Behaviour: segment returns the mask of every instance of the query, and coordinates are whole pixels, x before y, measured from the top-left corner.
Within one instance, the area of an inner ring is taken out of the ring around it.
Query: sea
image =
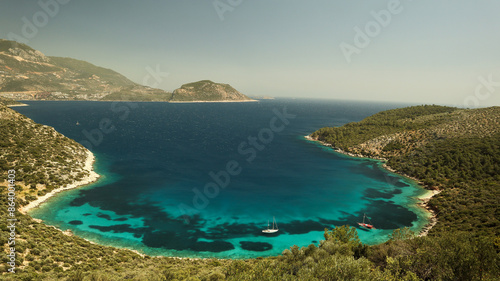
[[[198,258],[223,258],[240,259],[275,256],[295,245],[301,247],[321,243],[325,230],[344,225],[355,226],[362,242],[371,245],[386,242],[394,229],[408,227],[418,233],[428,222],[429,214],[417,205],[417,197],[427,193],[416,182],[385,170],[379,160],[346,156],[316,142],[307,140],[305,136],[324,126],[337,126],[361,120],[380,111],[407,106],[402,104],[325,100],[289,99],[276,99],[241,103],[186,103],[51,101],[28,101],[29,106],[13,108],[39,123],[54,127],[57,131],[87,147],[96,155],[95,171],[102,176],[96,183],[60,193],[30,212],[31,216],[63,230],[70,230],[76,235],[100,244],[136,250],[147,255]],[[376,229],[367,230],[357,226],[366,213],[366,222],[371,222]],[[261,231],[272,226],[275,219],[279,232],[267,234]]]

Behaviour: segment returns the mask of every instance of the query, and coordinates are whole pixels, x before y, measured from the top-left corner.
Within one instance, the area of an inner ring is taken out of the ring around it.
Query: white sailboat
[[[272,228],[270,228],[269,222],[268,220],[268,225],[267,229],[262,230],[263,233],[274,233],[278,232],[279,229],[278,228],[277,224],[275,220],[275,218],[273,215],[273,221]]]

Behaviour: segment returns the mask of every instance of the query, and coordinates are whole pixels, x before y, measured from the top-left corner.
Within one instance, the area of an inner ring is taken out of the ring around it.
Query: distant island
[[[220,84],[207,80],[186,84],[171,93],[163,90],[140,85],[131,81],[124,76],[110,69],[103,68],[84,61],[71,58],[46,56],[41,52],[21,43],[0,39],[0,96],[17,100],[63,100],[110,101],[144,101],[175,102],[221,102],[225,101],[236,102],[253,100],[227,84]]]
[[[203,80],[201,81],[195,82],[182,85],[181,87],[173,91],[172,96],[172,102],[176,101],[181,102],[219,102],[223,101],[228,102],[237,102],[256,101],[244,95],[229,85],[225,84],[215,83],[209,80]]]

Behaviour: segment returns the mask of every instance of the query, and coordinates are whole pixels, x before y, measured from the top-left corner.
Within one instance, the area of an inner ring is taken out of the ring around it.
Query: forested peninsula
[[[400,172],[416,178],[429,188],[442,190],[429,203],[437,214],[438,222],[427,236],[418,236],[406,229],[397,229],[390,237],[389,242],[369,247],[361,242],[354,227],[342,226],[325,231],[324,238],[319,244],[301,248],[294,246],[275,257],[240,260],[208,259],[186,259],[145,256],[129,250],[98,245],[38,221],[19,211],[20,207],[25,206],[58,187],[74,183],[89,176],[90,172],[84,168],[89,153],[83,146],[63,136],[50,127],[38,124],[0,103],[0,175],[1,179],[0,214],[1,241],[3,248],[0,279],[5,280],[275,280],[499,280],[500,246],[498,213],[500,178],[499,107],[469,110],[437,106],[418,106],[381,112],[356,123],[350,123],[338,128],[322,128],[310,136],[352,155],[386,158],[388,166]],[[15,247],[14,272],[9,272],[12,248]],[[14,231],[7,219],[16,218]],[[15,170],[15,181],[9,181],[11,172]],[[10,245],[11,237],[15,237],[15,245]],[[15,199],[10,195],[15,185]]]
[[[438,222],[431,232],[437,234],[443,231],[465,231],[479,235],[494,236],[500,234],[500,223],[498,215],[500,199],[500,107],[495,107],[476,109],[462,109],[440,106],[417,106],[406,108],[390,110],[378,113],[359,122],[347,124],[337,128],[325,127],[311,134],[311,138],[328,144],[342,152],[357,156],[388,159],[386,165],[391,169],[405,175],[418,179],[428,189],[442,191],[429,201],[429,206],[438,215]]]

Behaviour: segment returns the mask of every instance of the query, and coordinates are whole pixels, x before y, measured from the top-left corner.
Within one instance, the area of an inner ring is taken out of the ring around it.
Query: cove
[[[15,109],[39,123],[49,125],[65,135],[82,143],[88,139],[83,133],[98,129],[105,119],[106,133],[90,148],[97,158],[95,169],[102,177],[98,182],[82,188],[61,193],[29,214],[63,230],[69,229],[77,235],[101,244],[134,249],[149,255],[189,257],[246,258],[277,255],[293,245],[304,246],[323,240],[323,229],[347,224],[355,227],[366,212],[377,229],[368,231],[358,228],[358,234],[365,244],[383,243],[394,229],[407,226],[418,232],[427,222],[428,216],[424,210],[415,206],[416,198],[426,192],[414,182],[384,169],[380,160],[354,158],[340,154],[315,142],[308,141],[302,137],[324,126],[339,126],[348,122],[358,121],[377,112],[405,105],[338,101],[319,101],[278,99],[253,103],[183,104],[153,103],[133,103],[125,119],[123,112],[114,112],[111,108],[128,105],[104,102],[28,102],[31,106]],[[275,127],[283,130],[273,130],[270,126],[276,111],[282,112],[286,108],[286,113],[296,117],[287,119],[288,124],[274,120]],[[262,230],[274,216],[277,221],[280,231],[273,234],[263,234]],[[196,206],[192,203],[197,191],[205,198]],[[256,153],[239,153],[250,148]],[[255,137],[258,145],[250,144]],[[222,171],[230,176],[227,180]]]

